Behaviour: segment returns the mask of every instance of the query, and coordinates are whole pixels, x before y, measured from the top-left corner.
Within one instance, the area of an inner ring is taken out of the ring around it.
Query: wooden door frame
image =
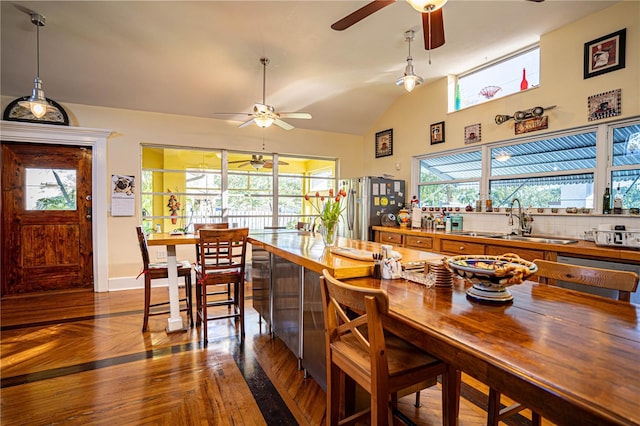
[[[0,140],[8,142],[20,142],[92,147],[92,228],[93,250],[94,291],[99,292],[109,291],[107,217],[108,208],[107,155],[107,139],[112,134],[112,130],[53,125],[7,121],[2,120],[0,128]]]

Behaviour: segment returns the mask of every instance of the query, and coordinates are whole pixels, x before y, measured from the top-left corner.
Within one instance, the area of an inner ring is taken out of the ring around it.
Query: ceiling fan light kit
[[[303,119],[310,119],[312,118],[311,114],[303,112],[276,112],[274,107],[266,104],[266,67],[270,62],[269,58],[263,57],[259,59],[263,67],[263,82],[262,103],[255,103],[253,109],[253,113],[246,114],[252,118],[240,124],[240,128],[246,127],[253,123],[254,123],[261,128],[267,128],[274,124],[286,130],[290,130],[295,127],[282,120],[282,118]],[[238,113],[217,113],[220,114],[240,115]]]
[[[408,3],[417,11],[421,13],[430,12],[441,8],[449,0],[407,0]]]
[[[411,41],[413,41],[415,37],[415,33],[413,30],[409,30],[404,33],[405,39],[408,43],[409,49],[409,53],[407,59],[407,66],[406,64],[404,75],[396,81],[396,85],[403,85],[407,92],[411,92],[416,86],[423,83],[423,78],[415,74],[411,54]]]
[[[46,98],[42,86],[42,81],[39,77],[40,60],[39,55],[39,31],[40,27],[45,25],[46,18],[38,13],[32,12],[30,15],[30,20],[36,27],[37,55],[37,73],[34,79],[34,85],[31,96],[28,100],[19,102],[19,106],[30,109],[33,116],[39,119],[45,116],[48,110],[57,111],[57,108],[49,103]]]

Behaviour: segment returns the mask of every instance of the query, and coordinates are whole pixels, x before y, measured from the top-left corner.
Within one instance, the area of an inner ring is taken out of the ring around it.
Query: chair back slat
[[[234,228],[232,229],[201,229],[199,232],[199,259],[198,266],[201,270],[202,277],[208,280],[216,276],[223,281],[229,278],[228,275],[236,275],[240,277],[244,276],[246,256],[246,250],[249,228]],[[236,278],[233,282],[237,282]]]
[[[194,223],[193,225],[195,234],[199,234],[200,229],[229,229],[229,222],[223,222],[221,223]],[[198,262],[200,253],[199,244],[195,244],[196,254],[196,258]]]
[[[630,302],[630,294],[636,291],[638,286],[638,275],[634,272],[599,268],[561,263],[537,259],[533,261],[538,267],[536,274],[540,278],[540,282],[547,283],[549,279],[565,281],[588,286],[613,290],[618,290],[618,300]]]
[[[382,318],[388,311],[389,300],[387,294],[382,290],[353,286],[342,282],[334,278],[327,270],[323,270],[323,275],[321,279],[321,289],[323,296],[323,311],[325,315],[326,338],[329,346],[335,344],[345,337],[354,337],[358,342],[363,350],[369,353],[371,361],[372,383],[375,383],[375,376],[379,374],[388,375],[388,368]],[[344,310],[349,307],[349,311]]]

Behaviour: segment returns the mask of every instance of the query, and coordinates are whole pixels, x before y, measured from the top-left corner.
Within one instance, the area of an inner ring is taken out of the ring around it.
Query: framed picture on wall
[[[620,69],[625,68],[626,29],[626,28],[588,42],[584,44],[584,79],[590,78],[596,76]]]
[[[430,140],[432,145],[441,143],[445,142],[445,122],[444,121],[431,124],[430,129]]]
[[[464,138],[465,144],[475,143],[481,141],[481,125],[482,124],[478,123],[464,127]]]
[[[383,131],[376,133],[375,138],[375,158],[389,156],[393,155],[393,129],[388,129]]]
[[[617,89],[588,97],[588,121],[592,121],[617,116],[621,114],[621,89]]]

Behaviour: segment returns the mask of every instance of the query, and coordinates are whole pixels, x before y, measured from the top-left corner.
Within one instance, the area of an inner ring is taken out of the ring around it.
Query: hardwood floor
[[[150,317],[149,332],[141,333],[143,294],[142,289],[107,293],[78,291],[3,298],[0,302],[1,313],[0,414],[3,425],[188,425],[201,424],[224,425],[318,425],[324,422],[325,393],[312,378],[305,378],[294,356],[278,338],[270,336],[251,305],[251,291],[247,292],[245,345],[240,344],[233,321],[224,320],[209,322],[209,346],[202,347],[198,328],[170,334],[165,332],[166,316]],[[413,407],[414,396],[410,395],[401,400],[401,410],[418,425],[441,425],[439,389],[435,387],[422,392],[420,409]],[[482,405],[486,402],[486,390],[478,383],[469,386],[464,383],[459,424],[463,426],[482,425],[486,423],[486,413],[470,400]],[[154,297],[166,297],[166,288],[153,289]],[[511,424],[526,424],[524,417],[518,416]]]

